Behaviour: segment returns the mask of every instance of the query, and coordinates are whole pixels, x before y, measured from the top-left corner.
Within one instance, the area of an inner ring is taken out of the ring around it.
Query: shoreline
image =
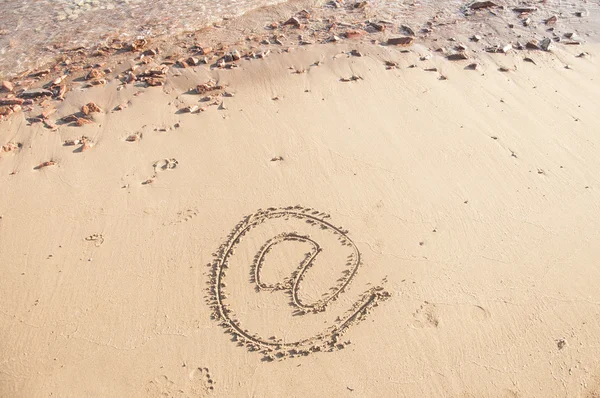
[[[517,48],[520,41],[523,46],[533,38],[541,42],[544,37],[573,42],[598,42],[600,38],[600,18],[596,9],[581,7],[580,11],[556,4],[535,5],[530,12],[517,12],[528,8],[508,5],[482,8],[470,8],[469,4],[437,5],[433,4],[407,6],[403,5],[397,10],[389,5],[374,6],[367,2],[347,3],[333,1],[325,2],[314,0],[293,0],[288,2],[254,8],[239,16],[218,18],[221,22],[207,22],[206,26],[180,32],[147,37],[128,33],[129,39],[107,32],[102,40],[86,47],[74,45],[54,45],[55,55],[45,57],[46,61],[36,67],[30,62],[32,68],[19,71],[2,70],[4,81],[8,77],[23,76],[26,71],[43,70],[53,66],[57,61],[51,61],[49,57],[60,58],[74,53],[107,62],[105,56],[114,57],[115,50],[119,50],[141,37],[154,43],[172,47],[181,42],[191,44],[189,38],[193,37],[204,45],[217,46],[232,46],[249,35],[260,36],[261,40],[269,40],[269,34],[292,33],[279,28],[271,29],[269,25],[282,23],[302,10],[310,10],[311,15],[297,32],[312,35],[316,32],[320,32],[318,39],[305,39],[306,42],[323,42],[337,35],[342,41],[347,30],[359,31],[351,39],[355,40],[368,33],[363,39],[380,41],[384,38],[395,35],[412,37],[422,45],[447,47],[449,43],[443,42],[450,38],[458,39],[453,35],[478,31],[475,27],[481,24],[487,25],[490,37],[482,36],[489,46],[497,45],[503,48],[510,42]],[[297,45],[303,41],[291,39],[289,45]],[[558,18],[556,23],[548,24],[550,18]],[[566,40],[563,33],[575,34]],[[330,36],[322,34],[327,29]],[[375,35],[379,29],[383,34]],[[485,49],[479,45],[479,52]],[[238,33],[231,32],[232,27]]]

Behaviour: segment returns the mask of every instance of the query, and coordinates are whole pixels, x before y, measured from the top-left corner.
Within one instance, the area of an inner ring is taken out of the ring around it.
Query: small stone
[[[537,9],[536,7],[528,6],[520,6],[522,7],[517,7],[513,8],[514,13],[515,12],[522,13],[528,13],[532,12],[537,11]]]
[[[368,2],[366,1],[360,1],[355,3],[354,3],[353,7],[356,9],[360,9],[365,8],[368,4]]]
[[[164,85],[164,81],[162,79],[156,78],[152,77],[154,78],[150,78],[146,79],[146,84],[147,82],[148,86],[160,86]]]
[[[36,98],[46,96],[52,96],[52,92],[48,90],[39,88],[40,89],[32,89],[23,91],[20,95],[20,97],[25,98]]]
[[[347,30],[345,34],[346,38],[351,39],[358,38],[362,36],[367,32],[360,30],[353,29],[355,30]]]
[[[376,31],[381,32],[385,31],[386,27],[384,24],[382,24],[371,22],[370,24]]]
[[[147,49],[149,50],[145,50],[143,53],[144,56],[155,56],[159,53],[158,49]]]
[[[415,38],[411,37],[399,37],[397,38],[391,38],[387,40],[387,44],[390,45],[404,46],[408,46],[412,44]]]
[[[471,37],[471,41],[478,42],[481,40],[481,36],[477,35],[475,35]]]
[[[391,61],[385,61],[386,70],[387,69],[394,69],[398,67],[398,63]]]
[[[87,140],[86,139],[83,143],[82,147],[80,149],[81,152],[83,152],[89,149],[91,149],[92,145],[92,143]]]
[[[157,67],[153,68],[148,72],[146,72],[152,76],[162,76],[166,75],[169,69],[169,66],[164,64]]]
[[[191,57],[187,59],[187,62],[189,65],[196,66],[200,64],[200,60],[198,58],[194,57]]]
[[[552,40],[549,38],[545,38],[540,44],[540,48],[545,51],[549,51],[552,47]]]
[[[539,42],[536,40],[531,40],[526,44],[526,48],[529,49],[539,49]]]
[[[497,7],[497,4],[496,4],[491,1],[476,1],[469,6],[470,9],[474,10],[485,9],[483,8]]]
[[[577,55],[578,58],[582,58],[589,57],[589,53],[587,52],[583,52]]]
[[[285,25],[291,25],[297,28],[300,28],[301,25],[299,20],[297,18],[293,17],[290,18],[282,24]]]
[[[31,77],[42,77],[50,73],[51,72],[50,69],[45,69],[43,70],[42,70],[32,73],[27,76]]]
[[[233,60],[236,61],[241,59],[241,55],[239,51],[238,50],[234,50],[231,54]]]
[[[363,56],[362,53],[361,53],[357,50],[352,50],[350,53],[352,56],[361,57]]]
[[[465,60],[469,59],[469,58],[468,54],[464,51],[461,51],[454,53],[447,56],[447,59],[450,60]]]
[[[406,32],[407,35],[411,36],[415,36],[415,32],[410,26],[406,25],[401,25],[401,29],[405,32]]]
[[[555,342],[557,343],[557,347],[559,350],[563,349],[566,345],[567,343],[565,339],[559,339]]]
[[[2,81],[0,88],[2,89],[2,91],[12,92],[14,88],[13,84],[11,82],[7,81]]]
[[[84,118],[77,118],[77,120],[75,122],[76,125],[80,127],[86,124],[88,124],[93,123],[89,120]]]
[[[136,40],[131,44],[130,49],[132,51],[138,51],[145,47],[147,43],[147,40],[142,38]]]
[[[101,112],[101,108],[99,106],[92,102],[90,102],[82,107],[82,112],[87,115],[90,113],[99,113]]]
[[[557,16],[555,15],[545,20],[545,24],[549,26],[552,26],[556,24],[557,20]]]
[[[531,25],[532,20],[528,17],[523,20],[523,25],[526,26],[526,27]]]
[[[512,44],[508,44],[506,45],[502,48],[502,52],[506,54],[507,53],[511,50],[513,49],[513,48]]]
[[[67,76],[68,75],[63,75],[53,80],[52,84],[54,85],[58,85],[62,83]]]
[[[529,62],[534,64],[535,66],[536,64],[536,63],[532,58],[526,57],[524,59],[525,62]]]
[[[56,112],[56,108],[53,108],[45,110],[41,113],[41,117],[44,119],[48,119],[49,117],[50,116]]]
[[[191,105],[193,106],[189,106],[183,109],[184,112],[192,113],[196,113],[198,111],[199,107],[196,105]]]
[[[104,72],[98,69],[93,69],[86,75],[85,79],[88,80],[98,79],[104,76]]]
[[[54,131],[58,129],[58,126],[53,122],[49,120],[44,120],[43,122],[45,127],[51,130],[52,131]]]
[[[36,170],[37,170],[50,166],[52,166],[56,164],[54,161],[48,161],[44,162],[33,168]]]

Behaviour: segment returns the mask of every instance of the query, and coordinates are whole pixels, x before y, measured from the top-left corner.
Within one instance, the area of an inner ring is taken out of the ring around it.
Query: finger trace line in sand
[[[305,303],[299,296],[300,285],[306,273],[314,264],[315,259],[323,250],[319,244],[308,236],[293,232],[282,233],[268,240],[259,250],[251,267],[251,281],[255,283],[257,291],[286,291],[291,297],[291,305],[297,309],[295,315],[322,312],[345,291],[356,275],[361,264],[361,254],[354,242],[348,236],[347,231],[326,221],[329,216],[318,211],[300,206],[273,209],[261,210],[244,218],[235,228],[215,255],[216,259],[212,265],[212,273],[209,302],[213,308],[213,318],[219,320],[221,325],[229,332],[240,345],[244,345],[251,351],[261,351],[267,360],[281,359],[289,356],[304,355],[314,352],[339,350],[345,346],[339,339],[348,328],[363,318],[371,308],[377,306],[379,301],[389,298],[390,294],[380,286],[374,287],[365,292],[352,306],[345,316],[339,318],[334,325],[314,336],[296,341],[286,342],[272,338],[267,339],[245,330],[224,301],[228,295],[224,292],[226,271],[229,267],[229,259],[233,255],[235,247],[248,232],[259,225],[274,219],[291,217],[303,220],[309,224],[337,235],[340,243],[353,249],[346,264],[350,269],[343,271],[343,277],[338,280],[338,285],[330,289],[330,293],[313,303]],[[266,284],[260,276],[267,253],[280,243],[291,241],[307,243],[312,247],[292,275],[281,283]]]

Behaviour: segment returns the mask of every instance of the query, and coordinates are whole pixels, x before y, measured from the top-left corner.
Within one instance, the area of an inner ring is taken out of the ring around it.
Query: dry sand
[[[600,157],[600,94],[599,45],[559,46],[551,53],[536,51],[527,63],[521,54],[479,54],[479,70],[465,70],[470,61],[451,62],[426,49],[418,41],[405,53],[400,48],[345,42],[303,47],[255,61],[239,61],[240,69],[172,68],[164,86],[147,88],[110,81],[105,86],[71,90],[52,116],[53,121],[77,112],[83,104],[93,102],[101,108],[83,127],[62,124],[55,131],[27,121],[28,113],[16,113],[0,123],[0,144],[14,143],[17,148],[0,154],[0,395],[8,397],[155,396],[299,396],[600,397]],[[212,80],[233,96],[216,96],[215,106],[189,89]],[[264,257],[255,258],[270,238],[287,233]],[[299,313],[297,306],[326,304],[326,311]],[[63,146],[65,141],[83,137],[88,145]],[[187,106],[205,107],[193,113],[181,112]],[[386,69],[385,61],[397,62],[397,68]],[[304,258],[305,275],[297,275]],[[33,169],[47,160],[55,164]],[[585,50],[592,57],[576,57]]]

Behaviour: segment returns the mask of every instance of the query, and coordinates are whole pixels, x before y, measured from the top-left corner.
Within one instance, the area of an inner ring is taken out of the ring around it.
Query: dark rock
[[[285,21],[283,25],[291,25],[298,28],[301,26],[300,22],[297,18],[293,17],[292,17]]]
[[[49,90],[44,89],[38,88],[40,89],[32,89],[23,91],[19,96],[23,98],[36,98],[46,96],[51,96],[54,94]]]
[[[485,9],[483,8],[497,7],[498,5],[491,1],[479,1],[472,3],[469,7],[470,9],[474,10]]]
[[[0,86],[0,90],[3,91],[12,92],[14,88],[13,84],[11,82],[7,81],[2,81],[1,85]]]
[[[23,105],[24,100],[20,98],[1,98],[0,101],[0,106]]]
[[[465,60],[469,59],[469,57],[467,53],[463,51],[459,51],[459,52],[454,53],[447,56],[447,59],[450,60]]]
[[[552,41],[550,38],[545,38],[540,44],[539,46],[542,50],[547,51],[548,51],[551,49]]]
[[[415,38],[411,37],[399,37],[397,38],[391,38],[387,40],[387,44],[390,45],[408,46],[412,44]]]

